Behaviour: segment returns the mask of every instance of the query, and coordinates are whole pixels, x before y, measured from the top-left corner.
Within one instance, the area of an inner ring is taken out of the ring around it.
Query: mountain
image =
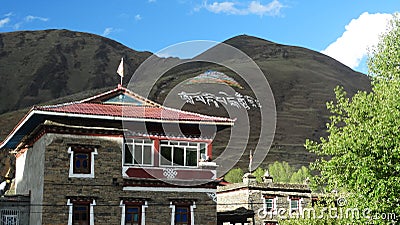
[[[110,39],[92,34],[63,30],[44,30],[42,31],[31,31],[0,33],[0,123],[0,134],[2,139],[6,136],[29,108],[36,104],[45,104],[77,100],[116,86],[119,82],[119,77],[115,72],[121,57],[125,59],[125,86],[139,65],[153,53],[147,52],[138,52]],[[279,44],[248,35],[239,35],[223,42],[241,50],[253,59],[265,74],[274,95],[277,113],[277,124],[275,138],[264,164],[277,160],[284,160],[295,166],[305,165],[314,160],[315,156],[304,149],[303,145],[306,138],[317,139],[322,136],[326,136],[325,125],[328,121],[329,114],[325,107],[326,102],[334,99],[333,89],[338,85],[343,86],[350,96],[360,90],[370,90],[370,81],[367,76],[354,71],[335,60],[320,53],[304,48]],[[253,95],[242,78],[228,69],[216,64],[203,62],[183,63],[186,61],[175,58],[155,58],[159,61],[183,62],[169,71],[154,85],[149,98],[162,103],[178,83],[194,77],[208,70],[218,71],[226,74],[244,85],[244,90],[234,87],[239,93]],[[203,104],[185,104],[184,109],[197,112],[216,115],[227,115],[222,109],[211,109]],[[243,168],[247,167],[249,151],[258,140],[258,134],[256,130],[249,138],[253,145],[249,145],[245,154],[237,165]],[[255,111],[251,113],[251,124],[259,130],[260,113]],[[134,77],[135,85],[140,86],[146,82],[145,77]],[[219,140],[215,146],[217,155],[222,152],[223,141]],[[217,53],[211,49],[202,54]]]

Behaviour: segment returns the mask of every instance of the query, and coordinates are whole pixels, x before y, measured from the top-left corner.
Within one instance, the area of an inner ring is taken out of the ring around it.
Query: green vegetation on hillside
[[[311,177],[308,167],[302,166],[297,172],[294,167],[290,166],[287,162],[283,161],[283,162],[276,161],[268,166],[268,174],[272,177],[274,182],[281,183],[288,183],[301,184],[305,182],[305,180]],[[225,175],[224,179],[231,183],[237,183],[242,182],[242,178],[244,174],[243,170],[239,168],[236,168],[231,170]],[[256,178],[257,182],[262,182],[262,178],[265,174],[267,170],[259,167],[252,173]]]

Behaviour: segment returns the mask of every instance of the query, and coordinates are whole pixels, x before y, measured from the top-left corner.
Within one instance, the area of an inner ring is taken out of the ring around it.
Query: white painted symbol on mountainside
[[[259,100],[247,95],[243,95],[237,92],[236,92],[234,96],[228,94],[224,92],[220,91],[217,95],[215,94],[205,92],[187,93],[183,91],[177,94],[187,103],[194,104],[197,102],[200,102],[206,105],[211,106],[218,108],[220,107],[220,105],[232,106],[239,109],[242,108],[249,110],[252,108],[261,108],[261,104],[260,104]]]
[[[243,89],[243,88],[237,81],[232,78],[221,72],[211,70],[207,70],[207,71],[199,75],[188,80],[185,84],[193,84],[208,83],[223,84],[238,88]]]

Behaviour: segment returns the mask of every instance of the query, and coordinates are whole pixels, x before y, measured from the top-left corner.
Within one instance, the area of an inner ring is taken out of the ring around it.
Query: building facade
[[[228,118],[214,117],[168,108],[144,98],[119,85],[116,89],[79,101],[55,105],[34,107],[21,121],[1,145],[2,150],[13,150],[16,156],[15,186],[17,194],[30,193],[30,224],[85,224],[89,225],[100,224],[153,224],[162,225],[185,224],[196,224],[213,225],[217,223],[216,203],[214,198],[218,182],[216,180],[216,164],[212,162],[212,132],[232,126],[234,121]]]
[[[0,224],[3,225],[18,225],[29,224],[30,210],[30,196],[28,195],[6,195],[0,197]]]
[[[262,183],[257,182],[254,175],[248,173],[244,175],[242,183],[236,183],[219,186],[217,191],[218,213],[223,216],[218,218],[220,224],[234,224],[238,223],[242,224],[261,225],[274,225],[278,224],[278,220],[301,215],[305,207],[309,206],[312,200],[311,191],[307,184],[296,184],[274,183],[272,177],[265,173]],[[235,217],[224,216],[229,212],[233,213],[239,210],[243,213],[235,213]],[[240,218],[239,214],[243,216]]]

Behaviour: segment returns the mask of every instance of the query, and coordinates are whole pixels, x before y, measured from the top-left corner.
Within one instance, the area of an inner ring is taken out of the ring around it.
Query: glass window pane
[[[142,146],[140,145],[135,145],[134,150],[134,158],[135,164],[142,164]]]
[[[162,146],[161,147],[161,156],[160,161],[161,165],[172,165],[171,160],[172,162],[172,147]]]
[[[152,146],[143,146],[143,164],[152,164]]]
[[[188,220],[187,214],[185,213],[186,214],[182,214],[181,217],[181,222],[187,222]]]
[[[206,144],[204,143],[200,143],[200,153],[206,153]]]
[[[197,147],[198,145],[199,144],[195,142],[191,142],[190,141],[189,146],[193,146]]]
[[[125,145],[125,149],[124,162],[127,164],[132,164],[133,162],[133,156],[131,150],[132,150],[131,146]]]
[[[125,217],[125,221],[128,222],[132,221],[132,214],[126,214]]]
[[[174,147],[173,160],[174,165],[177,165],[184,166],[184,148],[178,147]]]
[[[133,220],[134,222],[138,222],[139,218],[139,215],[137,213],[133,215]]]
[[[291,202],[291,209],[297,209],[298,207],[298,200],[292,199]]]
[[[75,164],[76,169],[77,168],[80,168],[81,164],[80,160],[77,160]]]
[[[187,148],[186,151],[186,166],[197,166],[198,159],[197,154],[197,149],[193,148]]]
[[[135,139],[134,142],[136,144],[142,144],[144,140],[142,139]]]
[[[273,199],[266,199],[266,208],[268,209],[272,209],[273,207]]]
[[[152,144],[153,142],[153,140],[149,139],[144,139],[144,143],[148,144]]]
[[[82,165],[82,167],[86,169],[88,167],[88,163],[87,160],[83,160]]]

